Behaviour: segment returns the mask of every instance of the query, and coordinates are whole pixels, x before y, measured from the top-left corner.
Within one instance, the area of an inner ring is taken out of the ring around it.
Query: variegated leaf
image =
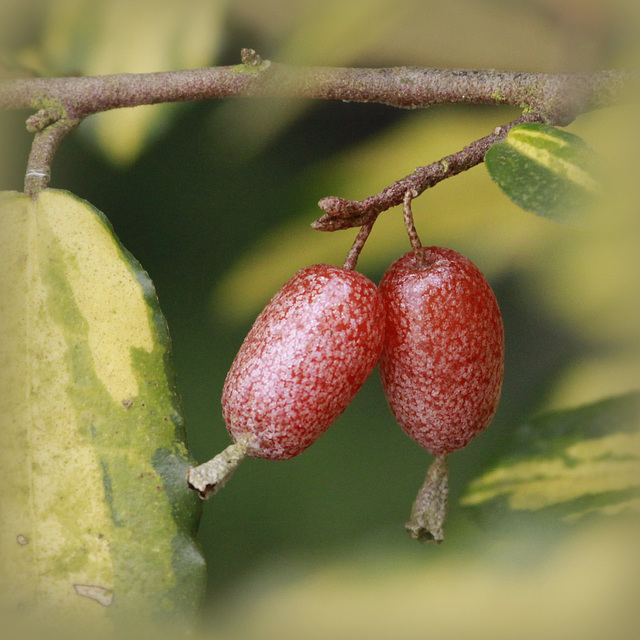
[[[575,222],[581,219],[595,197],[600,194],[602,189],[598,176],[595,155],[582,139],[568,132],[540,123],[528,123],[511,128],[504,140],[492,146],[485,156],[485,163],[492,178],[517,205],[536,214],[565,222]]]
[[[51,623],[85,625],[93,631],[150,622],[186,624],[195,614],[204,590],[204,562],[194,538],[200,513],[197,499],[187,490],[186,471],[189,465],[182,415],[172,372],[169,336],[151,281],[134,258],[119,243],[103,214],[67,191],[45,190],[34,200],[13,191],[0,194],[0,554],[0,600],[4,605]]]
[[[462,501],[463,505],[492,513],[548,514],[565,521],[575,521],[589,515],[611,515],[640,512],[640,393],[632,393],[575,409],[552,412],[541,416],[523,425],[516,431],[509,452],[491,469],[471,483]]]

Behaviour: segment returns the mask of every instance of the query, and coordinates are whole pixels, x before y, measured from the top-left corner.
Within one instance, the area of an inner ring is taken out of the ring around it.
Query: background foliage
[[[200,536],[209,563],[211,620],[203,637],[423,637],[427,631],[436,637],[601,637],[615,628],[621,638],[639,623],[629,600],[638,585],[635,532],[619,521],[597,520],[573,529],[554,519],[475,519],[458,506],[468,483],[501,458],[516,427],[544,409],[573,407],[638,387],[638,183],[632,158],[639,139],[635,105],[585,115],[569,128],[603,155],[612,181],[606,203],[583,228],[562,226],[526,213],[508,201],[481,166],[437,187],[414,202],[415,219],[424,243],[447,245],[469,256],[490,278],[503,311],[507,341],[506,377],[502,402],[492,426],[481,438],[451,459],[452,499],[445,546],[420,548],[402,529],[430,459],[396,427],[375,375],[336,425],[302,457],[283,463],[249,460],[221,493],[206,505]],[[263,303],[299,268],[313,262],[342,263],[354,233],[321,234],[308,228],[324,195],[364,198],[414,169],[458,149],[516,115],[506,109],[446,107],[408,113],[374,105],[300,103],[281,99],[139,108],[95,116],[63,144],[55,162],[52,185],[85,197],[108,216],[121,240],[151,274],[172,333],[177,373],[193,455],[203,461],[229,443],[218,405],[224,376],[247,330]],[[150,71],[238,62],[241,46],[278,61],[329,65],[478,67],[554,71],[634,65],[637,61],[637,3],[599,0],[350,0],[171,0],[166,2],[111,0],[3,0],[0,43],[6,63],[53,75]],[[376,282],[390,262],[409,248],[398,209],[382,215],[362,256],[359,268]],[[30,140],[23,127],[24,114],[0,114],[0,189],[20,189]]]

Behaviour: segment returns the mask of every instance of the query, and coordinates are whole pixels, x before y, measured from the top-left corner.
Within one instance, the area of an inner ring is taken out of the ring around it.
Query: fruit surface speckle
[[[381,350],[385,324],[382,303],[376,286],[363,275],[352,270],[321,264],[302,269],[276,294],[256,320],[239,351],[226,378],[222,396],[223,416],[232,439],[251,434],[248,455],[270,459],[292,458],[308,447],[337,419],[354,397],[374,368]]]
[[[413,251],[404,255],[391,265],[380,284],[380,290],[385,308],[387,321],[386,335],[380,361],[380,372],[387,399],[396,419],[406,433],[422,446],[436,456],[446,455],[464,447],[489,424],[496,410],[502,385],[504,362],[504,332],[500,311],[493,291],[481,272],[470,260],[452,250],[438,247],[424,248],[426,260],[422,265]]]

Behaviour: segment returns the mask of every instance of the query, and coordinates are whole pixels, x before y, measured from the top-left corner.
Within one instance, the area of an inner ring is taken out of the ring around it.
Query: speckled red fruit
[[[346,408],[373,370],[380,354],[384,332],[384,312],[377,287],[363,275],[351,270],[320,264],[302,269],[274,296],[257,319],[240,349],[227,376],[222,395],[223,415],[230,434],[235,441],[246,433],[255,436],[248,449],[249,456],[273,459],[287,459],[299,454],[316,440]]]
[[[387,318],[387,328],[379,369],[388,402],[397,421],[409,436],[434,455],[445,455],[464,447],[489,424],[496,410],[502,385],[504,362],[504,332],[500,311],[493,291],[481,272],[470,260],[452,250],[438,247],[424,248],[427,260],[425,267],[419,268],[413,251],[403,256],[390,266],[379,286]]]

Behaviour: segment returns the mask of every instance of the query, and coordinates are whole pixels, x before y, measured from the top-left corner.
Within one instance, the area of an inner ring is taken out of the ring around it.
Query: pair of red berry
[[[399,424],[417,443],[438,457],[463,447],[489,424],[496,408],[502,382],[504,342],[502,322],[496,299],[485,277],[467,258],[447,248],[427,247],[421,255],[412,250],[391,265],[378,287],[357,271],[320,264],[302,269],[276,294],[254,323],[227,375],[222,398],[224,420],[233,439],[249,436],[248,455],[272,459],[288,459],[302,452],[324,432],[348,406],[378,362],[386,397]]]
[[[189,481],[205,498],[223,485],[239,457],[246,454],[259,458],[288,459],[302,452],[318,438],[348,406],[378,362],[387,401],[400,425],[416,442],[436,456],[437,465],[422,490],[427,504],[414,508],[414,525],[407,525],[412,536],[440,539],[446,501],[446,455],[463,447],[489,424],[497,406],[503,376],[504,340],[502,320],[495,296],[480,270],[465,257],[449,249],[432,247],[415,249],[391,264],[378,287],[354,270],[319,264],[302,269],[278,292],[255,321],[227,375],[222,397],[223,416],[236,448],[209,464],[209,471]],[[422,513],[431,509],[438,494],[441,503],[435,525]]]

